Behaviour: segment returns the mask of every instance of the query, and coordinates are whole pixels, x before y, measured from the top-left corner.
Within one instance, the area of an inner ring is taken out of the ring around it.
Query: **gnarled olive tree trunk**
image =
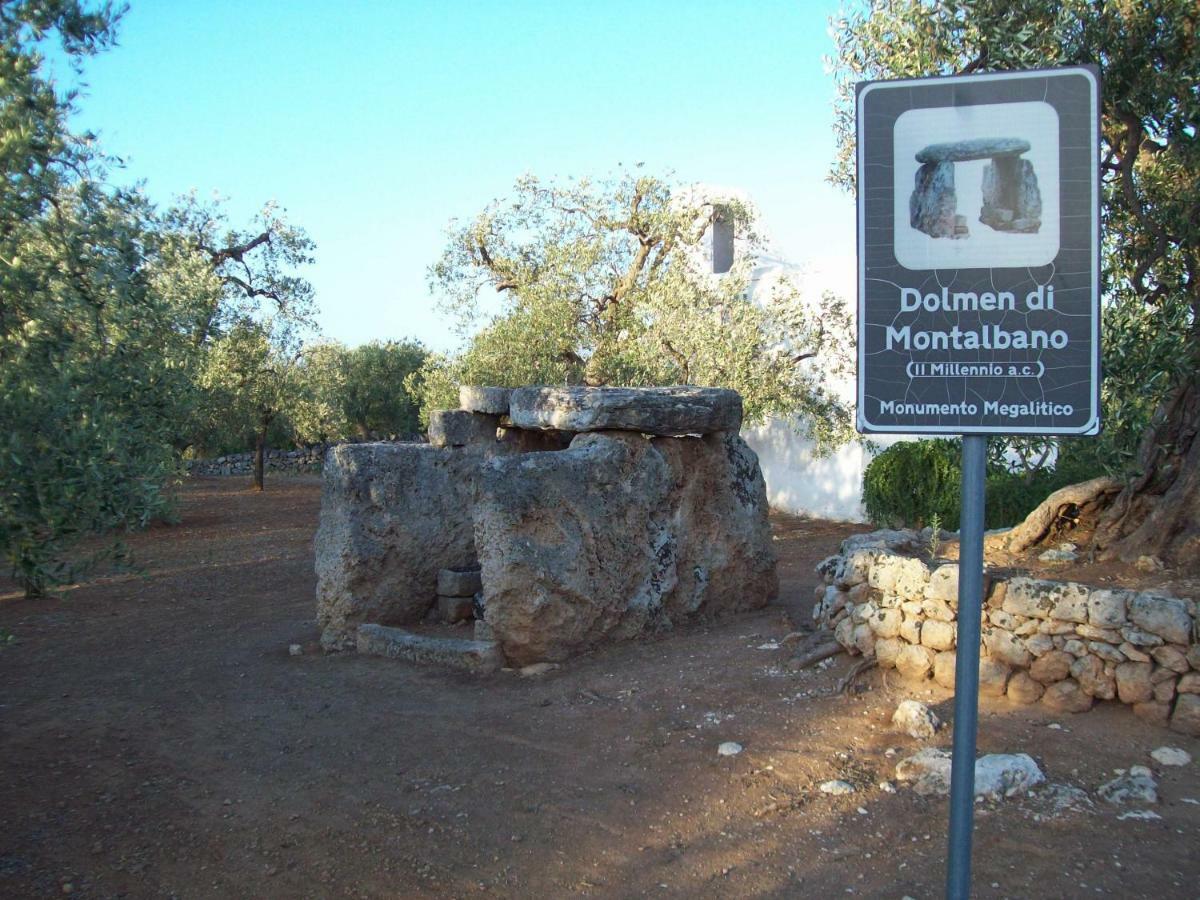
[[[1200,564],[1200,412],[1200,374],[1194,374],[1171,394],[1147,430],[1139,449],[1138,465],[1142,474],[1124,488],[1102,518],[1093,539],[1103,558],[1135,561],[1140,555],[1153,555],[1171,564],[1188,567]]]

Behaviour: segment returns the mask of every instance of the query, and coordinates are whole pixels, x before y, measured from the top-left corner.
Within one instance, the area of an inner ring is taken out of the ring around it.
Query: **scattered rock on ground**
[[[820,784],[819,789],[822,793],[834,795],[843,795],[853,793],[855,789],[851,784],[843,780],[830,780]]]
[[[1151,752],[1151,757],[1161,765],[1170,766],[1185,766],[1191,763],[1192,759],[1191,755],[1183,749],[1163,746],[1158,748]]]
[[[1098,788],[1098,794],[1107,802],[1120,805],[1135,803],[1156,803],[1158,799],[1157,794],[1157,784],[1150,769],[1143,766],[1133,766],[1129,770]]]
[[[1013,754],[988,754],[975,761],[975,795],[995,799],[1011,797],[1045,781],[1045,776],[1031,757],[1023,753]],[[896,768],[896,780],[911,782],[918,793],[925,795],[946,795],[950,791],[951,754],[946,750],[929,748],[900,762]]]
[[[718,756],[733,756],[741,753],[744,749],[742,745],[736,742],[730,741],[720,743],[717,749]]]
[[[892,724],[899,731],[917,739],[929,739],[933,737],[941,725],[941,721],[934,712],[921,702],[912,699],[902,701],[897,708],[892,718]]]

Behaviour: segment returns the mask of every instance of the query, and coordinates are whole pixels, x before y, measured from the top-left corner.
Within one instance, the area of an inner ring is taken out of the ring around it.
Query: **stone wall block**
[[[1116,666],[1115,674],[1118,696],[1121,702],[1130,704],[1150,701],[1153,697],[1153,684],[1150,678],[1152,670],[1152,663],[1124,662]]]
[[[1029,668],[1030,677],[1043,684],[1050,684],[1066,679],[1070,674],[1072,665],[1075,661],[1075,657],[1062,650],[1052,650],[1033,661]]]
[[[1189,666],[1186,654],[1186,649],[1177,645],[1164,645],[1150,650],[1150,654],[1158,664],[1178,674],[1189,672]]]
[[[473,444],[487,444],[496,442],[499,417],[461,410],[435,410],[430,413],[428,432],[428,437],[431,445],[438,448],[453,447],[462,447]]]
[[[1021,639],[1002,629],[992,627],[986,629],[983,638],[983,642],[991,656],[1011,666],[1019,668],[1028,668],[1032,661],[1032,657]]]
[[[920,634],[921,644],[937,651],[947,651],[955,648],[956,640],[956,624],[949,622],[944,622],[937,620],[928,620],[923,625]]]
[[[1093,697],[1084,692],[1079,684],[1070,678],[1050,685],[1046,689],[1041,702],[1053,711],[1060,712],[1076,713],[1085,712],[1090,709],[1093,704]]]
[[[1079,684],[1081,689],[1090,696],[1103,700],[1112,700],[1116,695],[1116,686],[1114,677],[1106,672],[1104,662],[1097,657],[1089,655],[1075,660],[1071,666],[1070,674]]]
[[[1169,727],[1173,730],[1193,736],[1200,736],[1200,694],[1189,693],[1178,695],[1170,720]]]
[[[1127,605],[1130,592],[1122,590],[1092,590],[1088,597],[1088,622],[1092,625],[1105,628],[1119,628],[1127,623]]]
[[[1179,598],[1160,596],[1148,593],[1138,593],[1129,600],[1129,617],[1133,624],[1151,634],[1159,636],[1168,642],[1187,645],[1192,642],[1192,620],[1185,602]]]
[[[925,646],[909,644],[902,648],[896,658],[895,666],[898,672],[904,677],[911,680],[920,680],[926,678],[932,670],[935,653]]]
[[[895,608],[889,608],[877,611],[870,621],[871,626],[878,638],[895,638],[899,635],[903,617],[901,611]]]

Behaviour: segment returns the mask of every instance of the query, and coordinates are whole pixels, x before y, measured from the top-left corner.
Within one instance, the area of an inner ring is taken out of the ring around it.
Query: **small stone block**
[[[464,385],[459,387],[459,396],[460,410],[491,415],[504,416],[509,415],[509,407],[512,388]]]
[[[435,447],[460,447],[470,444],[494,442],[499,424],[499,416],[477,413],[461,410],[435,410],[430,413],[428,432],[429,443]]]
[[[466,597],[438,596],[438,606],[440,619],[447,624],[455,624],[473,619],[474,610],[472,598]]]
[[[437,592],[440,596],[471,598],[482,589],[481,572],[479,568],[461,569],[440,569],[438,575]]]

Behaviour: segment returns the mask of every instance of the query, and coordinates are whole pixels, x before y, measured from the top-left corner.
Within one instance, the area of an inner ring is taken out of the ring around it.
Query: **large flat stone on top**
[[[589,387],[531,387],[514,390],[510,399],[510,416],[515,427],[529,429],[551,429],[573,432],[616,430],[666,436],[739,431],[742,420],[742,403],[739,393],[729,389],[677,386],[648,388]]]
[[[1031,146],[1028,141],[1012,138],[980,138],[954,142],[928,145],[916,154],[916,160],[922,163],[955,162],[1010,156],[1016,156],[1029,151]]]

